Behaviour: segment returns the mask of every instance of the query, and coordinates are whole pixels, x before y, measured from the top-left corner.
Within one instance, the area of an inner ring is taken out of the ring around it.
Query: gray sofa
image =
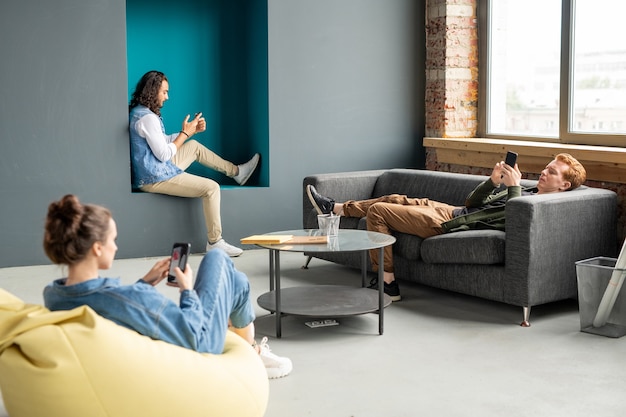
[[[393,248],[396,278],[522,307],[523,311],[522,326],[528,326],[531,306],[577,297],[575,261],[598,256],[615,256],[617,248],[616,233],[617,195],[608,190],[582,186],[575,190],[559,193],[516,198],[506,204],[506,232],[493,230],[474,230],[445,234],[425,239],[402,233],[395,233],[396,241]],[[424,170],[394,169],[323,174],[307,176],[303,182],[303,228],[317,229],[316,213],[306,195],[306,186],[312,183],[321,194],[341,202],[352,199],[359,200],[395,193],[416,197],[422,197],[462,206],[467,195],[486,177]],[[357,268],[361,266],[359,253],[329,253],[309,255]],[[366,229],[365,219],[341,217],[340,228]],[[535,181],[523,180],[522,186],[533,186]]]

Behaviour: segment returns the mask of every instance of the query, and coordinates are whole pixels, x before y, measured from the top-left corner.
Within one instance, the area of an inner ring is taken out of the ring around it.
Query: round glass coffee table
[[[379,334],[383,335],[383,309],[391,303],[391,299],[384,293],[383,278],[383,267],[378,270],[378,291],[365,287],[367,272],[367,250],[380,249],[379,259],[383,259],[384,247],[391,245],[397,240],[392,236],[380,233],[361,230],[340,229],[337,237],[328,237],[328,243],[314,244],[296,244],[287,242],[279,244],[256,244],[269,250],[269,258],[270,291],[259,296],[257,300],[260,307],[276,314],[276,338],[282,337],[281,324],[282,315],[291,315],[324,318],[344,317],[377,312],[379,316]],[[281,288],[280,275],[280,251],[316,253],[331,252],[353,252],[358,251],[362,253],[362,287],[335,285],[322,285]],[[319,236],[319,229],[300,229],[268,233],[270,235]]]

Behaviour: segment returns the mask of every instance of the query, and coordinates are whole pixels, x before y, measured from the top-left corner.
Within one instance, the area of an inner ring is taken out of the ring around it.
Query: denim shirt
[[[132,285],[121,285],[120,280],[116,278],[98,278],[65,287],[66,277],[54,281],[45,287],[43,296],[46,307],[52,310],[69,310],[86,304],[100,315],[114,322],[151,338],[163,341],[200,352],[209,352],[207,325],[200,300],[194,290],[184,290],[180,297],[180,306],[162,294],[151,285],[140,279]]]
[[[129,127],[131,147],[132,181],[132,187],[137,189],[143,186],[167,180],[183,172],[170,160],[163,162],[158,159],[152,151],[146,139],[140,136],[135,126],[138,121],[144,116],[148,114],[154,114],[151,110],[142,105],[138,105],[131,110],[129,116]],[[161,129],[165,135],[165,129],[161,120]]]

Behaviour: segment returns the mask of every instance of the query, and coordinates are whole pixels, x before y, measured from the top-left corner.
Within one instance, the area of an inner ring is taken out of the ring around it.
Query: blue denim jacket
[[[144,116],[154,112],[142,105],[138,105],[131,110],[129,116],[129,125],[131,148],[132,180],[132,187],[136,189],[146,185],[164,181],[184,172],[174,164],[171,160],[164,162],[160,161],[153,153],[145,139],[139,135],[135,126],[138,120]],[[165,135],[165,129],[161,120],[161,129]]]
[[[62,278],[54,281],[44,288],[44,300],[46,307],[52,310],[68,310],[87,304],[100,315],[117,323],[149,337],[201,352],[209,352],[209,336],[200,300],[195,291],[187,290],[181,293],[180,306],[162,294],[151,285],[142,280],[130,285],[121,285],[120,280],[115,278],[99,278],[68,286],[64,286],[66,279]]]

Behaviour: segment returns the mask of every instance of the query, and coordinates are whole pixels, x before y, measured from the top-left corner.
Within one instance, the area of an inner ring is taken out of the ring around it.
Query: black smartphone
[[[177,242],[173,245],[171,257],[170,266],[168,274],[168,282],[174,283],[176,282],[175,267],[178,266],[183,272],[185,269],[187,264],[187,260],[190,252],[190,243]]]
[[[505,164],[509,165],[510,167],[514,168],[517,160],[518,154],[514,152],[510,151],[508,151],[506,155],[505,162]]]

